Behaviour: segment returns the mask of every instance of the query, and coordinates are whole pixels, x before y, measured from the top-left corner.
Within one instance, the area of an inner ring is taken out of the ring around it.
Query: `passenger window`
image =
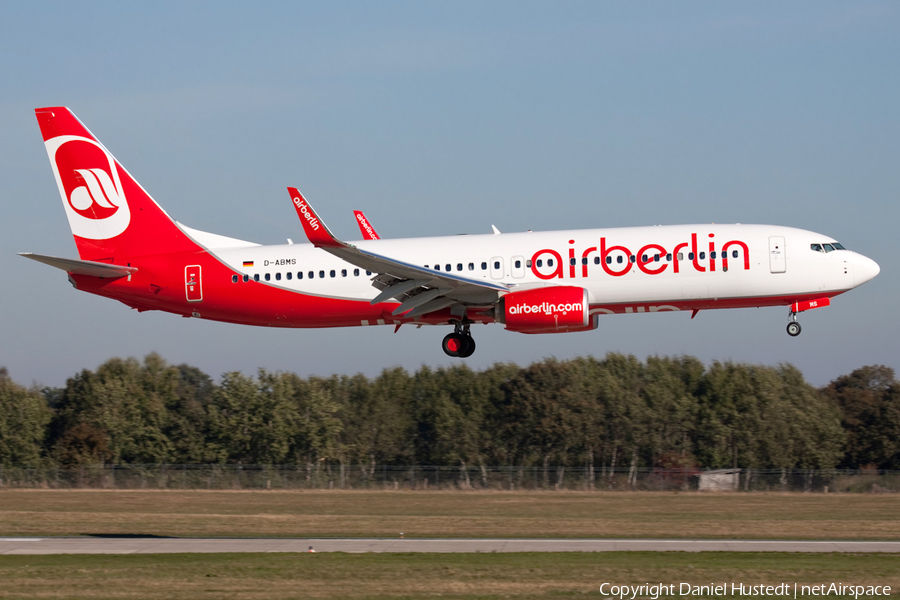
[[[249,280],[249,275],[244,274],[242,280],[243,278],[243,282],[248,282]]]
[[[595,256],[594,259],[594,264],[600,264],[600,258],[599,256]]]
[[[619,265],[620,264],[624,262],[623,256],[620,255],[616,257],[616,261]]]
[[[324,270],[320,270],[318,276],[319,274],[319,278],[324,278],[325,276],[325,272]]]
[[[254,281],[258,282],[260,279],[260,278],[259,274],[254,274],[253,279],[254,277]]]
[[[694,258],[694,254],[695,253],[692,252],[688,253],[688,258],[689,260],[693,260]]]
[[[360,272],[361,271],[357,268],[353,270],[354,277],[355,276],[359,276]]]
[[[514,264],[515,264],[515,268],[521,268],[521,260],[516,260]]]
[[[641,258],[642,262],[645,263],[649,262],[649,260],[648,255],[644,254]]]
[[[314,277],[314,271],[309,271],[308,276],[309,279],[313,279]]]
[[[367,276],[373,275],[372,274],[371,272],[367,270],[366,273]]]
[[[437,263],[434,267],[435,270],[440,271],[440,265],[438,264]]]
[[[279,272],[275,274],[275,279],[278,281],[282,280],[281,279],[281,273]]]
[[[287,272],[286,274],[286,278],[287,280],[291,280],[292,278],[292,274],[291,272]]]
[[[451,264],[446,264],[445,266],[445,270],[448,272],[449,272],[453,269],[452,268]]]
[[[714,251],[710,253],[711,260],[716,258],[716,252]]]
[[[660,254],[655,254],[654,256],[654,260],[655,262],[659,262],[660,260]]]
[[[463,265],[462,263],[458,263],[457,266],[457,271],[462,271],[463,269]]]
[[[570,265],[575,266],[577,263],[576,259],[574,257],[570,259]]]
[[[499,261],[495,261],[494,264],[494,269],[500,269],[500,263]]]
[[[333,278],[336,276],[336,271],[334,270],[330,270],[330,277]]]
[[[264,275],[266,281],[270,281],[271,279],[271,275],[268,273],[266,273],[265,276]]]
[[[342,277],[347,277],[347,271],[346,269],[342,269],[341,272]]]
[[[538,259],[536,262],[537,267],[539,268],[543,266],[543,262],[542,259]]]
[[[669,262],[671,261],[673,256],[672,253],[667,253],[666,256],[666,261]]]
[[[683,253],[678,253],[677,258],[678,261],[684,260],[684,256]]]
[[[526,267],[528,268],[532,268],[532,261],[533,260],[529,259],[527,260],[526,261]]]
[[[553,267],[553,259],[549,259],[548,258],[547,263],[549,267]],[[499,268],[499,264],[496,264],[498,265],[494,268]]]
[[[298,271],[297,274],[297,278],[299,279],[303,279],[303,272]]]
[[[482,262],[481,265],[481,270],[487,270],[487,264],[486,262]]]
[[[740,253],[736,250],[735,249],[732,253],[732,257],[734,258],[738,258],[739,254]]]
[[[630,255],[629,260],[631,263],[635,263],[635,255]]]
[[[699,254],[699,258],[700,260],[704,260],[706,257],[706,253],[704,252],[700,252]]]
[[[472,262],[468,263],[468,270],[470,271],[474,271],[475,268],[474,263],[470,263]]]
[[[232,275],[232,283],[238,283],[239,277],[238,279],[238,275]]]

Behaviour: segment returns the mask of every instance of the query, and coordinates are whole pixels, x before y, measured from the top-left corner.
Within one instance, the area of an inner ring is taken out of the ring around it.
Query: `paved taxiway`
[[[316,552],[387,553],[560,552],[657,551],[700,552],[705,551],[746,552],[859,552],[900,553],[900,541],[795,541],[773,540],[670,540],[648,539],[410,539],[388,538],[191,538],[87,536],[83,537],[18,538],[0,538],[0,554],[105,554],[291,552],[308,552],[311,546]]]

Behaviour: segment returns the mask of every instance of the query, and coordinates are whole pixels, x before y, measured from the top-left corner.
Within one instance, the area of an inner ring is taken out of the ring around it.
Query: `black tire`
[[[799,323],[795,322],[790,322],[787,326],[787,333],[792,337],[798,336],[801,332],[801,327]]]
[[[462,350],[466,348],[466,344],[463,336],[455,333],[450,333],[443,338],[442,345],[443,350],[448,356],[455,357],[459,357]]]
[[[474,353],[476,345],[474,339],[469,335],[463,337],[464,344],[458,355],[458,356],[462,358],[466,358],[470,356]]]

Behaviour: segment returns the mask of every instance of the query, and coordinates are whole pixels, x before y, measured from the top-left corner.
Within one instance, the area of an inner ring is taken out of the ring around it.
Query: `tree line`
[[[900,468],[900,385],[889,367],[865,366],[816,390],[794,366],[771,367],[718,361],[707,367],[694,357],[650,357],[645,361],[612,352],[604,358],[549,359],[524,367],[501,363],[477,372],[463,365],[434,369],[424,366],[412,374],[401,368],[386,369],[373,379],[362,375],[301,378],[294,373],[259,371],[253,376],[231,371],[216,381],[193,365],[170,365],[156,353],[141,360],[112,358],[95,370],[83,370],[59,388],[26,388],[13,382],[5,369],[0,369],[0,465],[20,467],[69,467],[88,464],[208,463],[221,464],[338,464],[372,468],[376,465],[539,466],[697,468]]]

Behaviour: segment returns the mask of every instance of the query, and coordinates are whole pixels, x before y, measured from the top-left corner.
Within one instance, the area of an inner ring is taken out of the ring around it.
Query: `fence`
[[[551,466],[491,467],[433,466],[347,465],[318,463],[307,465],[93,465],[69,469],[51,468],[44,469],[0,468],[0,488],[99,489],[237,490],[241,489],[302,490],[342,489],[351,490],[488,490],[654,491],[729,490],[737,492],[764,491],[884,493],[900,492],[900,471],[864,470],[733,469],[706,471],[691,469],[599,468]]]

